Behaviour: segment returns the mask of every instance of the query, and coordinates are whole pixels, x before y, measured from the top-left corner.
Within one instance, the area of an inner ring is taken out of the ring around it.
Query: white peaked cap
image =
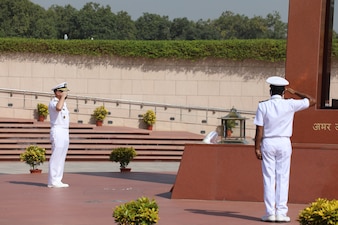
[[[278,86],[284,86],[289,85],[289,82],[285,79],[281,77],[277,76],[272,76],[270,77],[265,81],[271,85]]]
[[[56,90],[69,91],[69,89],[67,87],[67,82],[64,82],[59,84],[50,90],[52,90],[52,91]]]

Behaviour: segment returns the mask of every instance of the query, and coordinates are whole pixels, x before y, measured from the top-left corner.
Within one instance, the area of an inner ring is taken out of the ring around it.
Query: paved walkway
[[[119,172],[119,164],[114,162],[106,161],[101,161],[95,162],[91,161],[85,162],[70,161],[66,161],[65,166],[65,172],[68,173],[94,172]],[[131,168],[133,172],[177,172],[180,164],[179,162],[129,162],[131,163],[127,166]],[[0,174],[27,174],[29,171],[29,166],[23,162],[0,162]],[[44,174],[48,172],[48,162],[46,162],[38,167],[42,169]]]
[[[222,225],[226,224],[235,225],[267,224],[259,220],[265,210],[262,202],[211,201],[200,200],[170,199],[170,189],[174,183],[179,166],[179,162],[133,162],[129,165],[132,169],[132,173],[119,173],[118,163],[106,162],[66,162],[64,181],[70,184],[70,188],[60,189],[51,189],[46,187],[48,162],[39,167],[44,170],[42,174],[28,174],[29,166],[21,162],[0,162],[0,186],[1,190],[0,219],[0,225],[97,225],[116,224],[112,215],[114,207],[131,200],[144,196],[155,198],[160,208],[160,215],[159,225]],[[289,215],[292,220],[289,224],[294,225],[299,224],[296,220],[298,213],[307,205],[295,204],[289,204]]]

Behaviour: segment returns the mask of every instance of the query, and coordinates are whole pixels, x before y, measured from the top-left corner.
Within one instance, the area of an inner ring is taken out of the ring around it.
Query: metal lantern
[[[222,142],[225,143],[246,143],[245,136],[245,124],[246,118],[242,117],[233,106],[228,115],[225,116],[220,118],[221,119],[222,129]]]

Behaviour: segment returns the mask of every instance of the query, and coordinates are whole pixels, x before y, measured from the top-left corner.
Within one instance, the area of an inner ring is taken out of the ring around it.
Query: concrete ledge
[[[220,144],[213,145],[199,144],[186,144],[172,194],[173,199],[225,200],[244,201],[263,201],[263,189],[261,169],[261,163],[256,158],[254,154],[254,147],[251,145],[242,145]],[[298,144],[293,146],[293,152],[291,168],[289,200],[290,203],[308,203],[314,201],[317,197],[338,198],[338,180],[337,178],[338,166],[337,160],[338,156],[338,149],[337,145],[323,145],[321,148],[317,143],[315,148],[308,145],[302,145]]]

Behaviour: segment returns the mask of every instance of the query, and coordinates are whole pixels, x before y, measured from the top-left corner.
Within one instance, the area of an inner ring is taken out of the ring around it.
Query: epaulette
[[[268,100],[259,101],[259,103],[261,103],[269,100],[271,99],[266,99]]]

